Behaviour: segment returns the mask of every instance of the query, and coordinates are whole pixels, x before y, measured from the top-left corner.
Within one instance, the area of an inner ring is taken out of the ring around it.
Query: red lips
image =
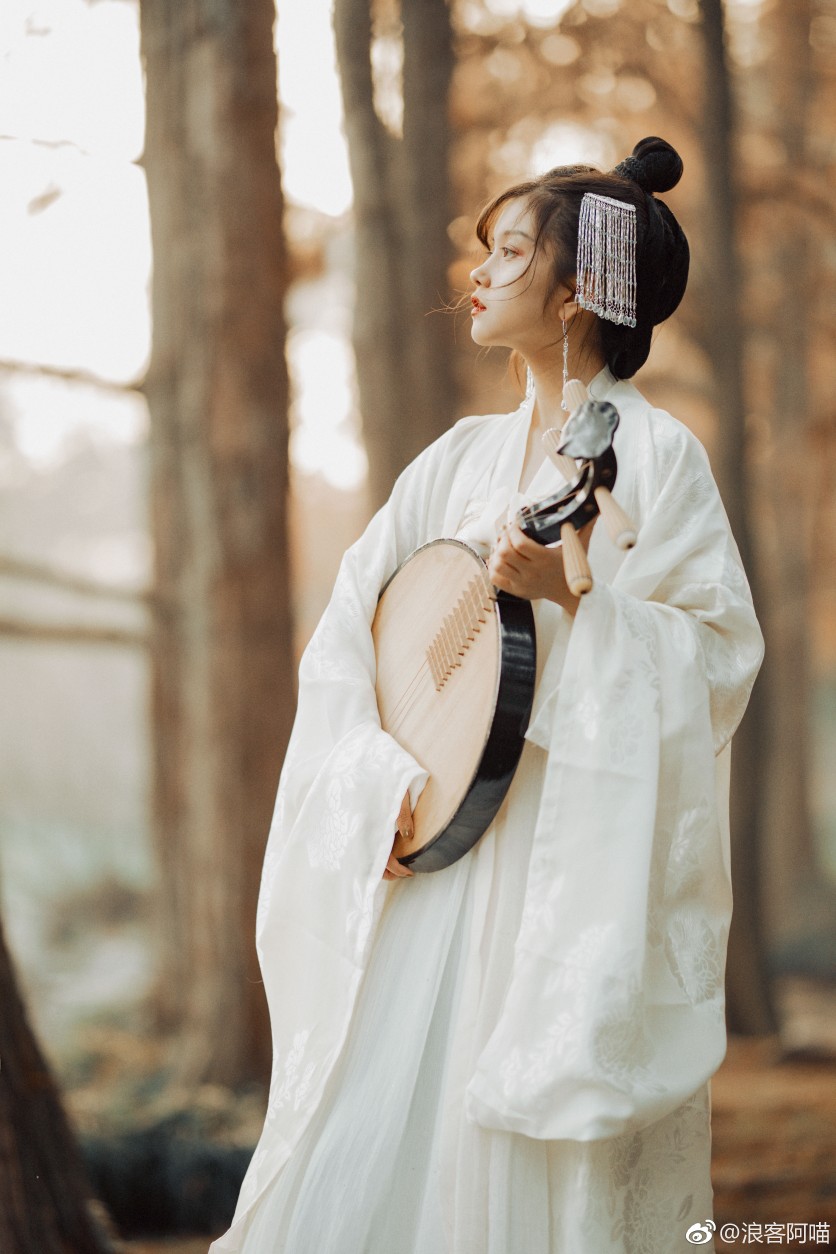
[[[476,313],[485,310],[486,308],[478,299],[474,294],[471,298],[472,309],[472,313]]]

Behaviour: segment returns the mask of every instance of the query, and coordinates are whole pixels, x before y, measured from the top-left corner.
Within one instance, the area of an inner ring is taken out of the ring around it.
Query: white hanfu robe
[[[711,1218],[709,1080],[725,1055],[724,970],[731,901],[728,819],[728,748],[762,659],[762,643],[743,570],[703,449],[687,429],[604,369],[589,389],[619,409],[617,498],[640,525],[639,543],[624,556],[596,526],[589,553],[596,584],[572,620],[549,601],[534,602],[538,652],[535,701],[520,765],[498,816],[472,852],[446,871],[382,882],[402,795],[420,796],[427,772],[380,727],[374,695],[374,656],[369,628],[381,585],[414,548],[441,535],[476,539],[516,498],[531,418],[530,401],[513,414],[464,419],[414,461],[342,564],[331,601],[302,660],[298,709],[265,858],[256,934],[274,1033],[274,1062],[266,1120],[228,1233],[212,1245],[212,1254],[669,1254],[686,1249],[685,1230]],[[556,490],[560,474],[547,462],[527,489],[532,498]]]

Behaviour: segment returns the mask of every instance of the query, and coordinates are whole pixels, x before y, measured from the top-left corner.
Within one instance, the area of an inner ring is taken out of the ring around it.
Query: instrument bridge
[[[466,585],[451,613],[445,616],[439,629],[427,648],[426,657],[436,692],[441,691],[454,671],[461,666],[472,643],[494,609],[495,595],[487,576],[477,576]]]

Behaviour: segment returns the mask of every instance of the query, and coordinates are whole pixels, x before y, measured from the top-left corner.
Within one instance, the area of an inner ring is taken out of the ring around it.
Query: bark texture
[[[88,1200],[92,1195],[78,1149],[48,1067],[30,1027],[18,989],[11,960],[0,923],[0,1142],[0,1250],[5,1254],[110,1254],[112,1247],[90,1213]]]
[[[708,292],[711,296],[705,333],[713,368],[718,426],[716,471],[719,486],[750,582],[756,607],[762,613],[757,562],[751,531],[753,495],[747,455],[743,366],[744,344],[733,161],[734,111],[726,48],[722,0],[699,0],[704,44],[704,108],[701,134],[705,169],[706,206],[702,222]],[[756,682],[749,706],[733,745],[731,806],[732,864],[735,904],[729,944],[727,983],[729,1028],[748,1034],[772,1033],[777,1025],[766,962],[762,918],[762,847],[764,811],[766,724],[765,683]]]
[[[771,662],[768,674],[769,708],[769,865],[767,905],[771,927],[779,941],[799,942],[832,931],[836,897],[820,867],[814,840],[810,802],[813,749],[811,733],[810,580],[811,529],[808,522],[814,512],[810,502],[811,412],[810,378],[813,323],[809,294],[815,292],[809,222],[799,210],[799,198],[791,193],[770,210],[773,224],[771,268],[780,293],[798,293],[789,310],[782,299],[775,302],[772,328],[773,356],[770,393],[773,459],[766,489],[770,496],[771,567],[765,628]],[[796,179],[810,169],[808,137],[814,82],[811,41],[812,5],[809,0],[783,0],[771,13],[775,51],[770,79],[775,132]],[[787,526],[786,501],[800,503]]]
[[[449,9],[445,0],[402,0],[403,50],[403,138],[392,136],[375,111],[371,52],[373,39],[371,0],[335,0],[334,23],[354,195],[356,291],[353,335],[365,440],[369,461],[370,498],[375,509],[387,499],[394,480],[403,467],[452,423],[456,394],[452,363],[452,326],[439,310],[448,300],[447,268],[453,251],[447,231],[451,217],[448,166],[450,136],[448,105],[453,56]]]
[[[154,251],[152,360],[146,387],[151,415],[151,469],[156,578],[152,700],[155,749],[155,817],[162,870],[160,1011],[165,1022],[178,1029],[177,1067],[183,1079],[236,1085],[269,1074],[270,1033],[253,940],[260,866],[293,709],[293,672],[286,509],[287,471],[287,382],[283,309],[286,274],[281,185],[275,154],[277,103],[272,0],[142,0],[141,19],[148,113],[146,156]]]

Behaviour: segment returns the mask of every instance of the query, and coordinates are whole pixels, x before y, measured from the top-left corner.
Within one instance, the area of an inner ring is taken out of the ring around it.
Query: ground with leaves
[[[737,1242],[717,1241],[718,1253],[743,1249],[743,1233],[751,1224],[763,1224],[763,1247],[775,1250],[836,1249],[836,989],[796,982],[787,990],[786,1005],[794,1011],[787,1021],[788,1029],[783,1041],[732,1039],[727,1058],[712,1084],[713,1170],[716,1223],[736,1223],[742,1232]],[[828,1224],[830,1243],[789,1241],[783,1244],[767,1243],[766,1224],[781,1225],[792,1223]]]

